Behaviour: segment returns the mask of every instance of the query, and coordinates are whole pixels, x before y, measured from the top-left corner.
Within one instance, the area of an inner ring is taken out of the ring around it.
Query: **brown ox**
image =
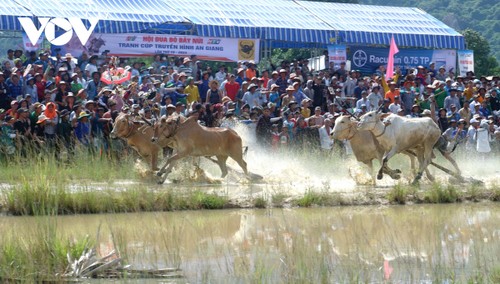
[[[128,145],[139,153],[139,155],[149,163],[152,170],[158,170],[158,156],[161,149],[164,145],[151,142],[151,138],[153,137],[153,128],[142,122],[133,121],[133,120],[129,114],[120,114],[116,119],[113,126],[113,130],[110,134],[111,138],[116,138],[118,137],[126,140]]]
[[[195,116],[186,119],[179,117],[162,117],[157,127],[158,137],[153,138],[153,141],[158,140],[161,144],[166,143],[171,147],[176,150],[176,153],[168,158],[166,163],[156,174],[161,177],[165,173],[165,177],[158,182],[163,183],[170,172],[175,162],[180,159],[189,156],[216,156],[218,164],[222,173],[222,177],[226,176],[228,172],[226,164],[227,157],[230,157],[237,162],[248,177],[247,165],[243,158],[242,139],[234,130],[222,128],[209,128],[199,125]]]

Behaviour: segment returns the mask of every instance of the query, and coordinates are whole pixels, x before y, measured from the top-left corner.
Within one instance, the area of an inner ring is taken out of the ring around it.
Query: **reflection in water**
[[[386,280],[410,283],[430,280],[440,282],[449,279],[461,282],[479,275],[487,277],[491,270],[500,266],[498,258],[500,254],[500,208],[494,204],[474,204],[470,205],[441,205],[393,207],[387,208],[359,207],[296,209],[238,210],[96,215],[57,217],[58,223],[57,230],[62,237],[79,239],[87,234],[96,235],[99,229],[99,248],[105,251],[111,249],[113,241],[120,250],[121,255],[136,267],[152,268],[161,267],[180,267],[189,282],[306,282],[310,283],[327,282],[382,282]],[[43,219],[30,217],[1,217],[0,227],[3,232],[14,232],[20,238],[34,238],[31,228]]]

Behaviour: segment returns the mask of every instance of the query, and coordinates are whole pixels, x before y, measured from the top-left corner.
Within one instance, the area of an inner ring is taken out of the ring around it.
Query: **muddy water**
[[[60,236],[70,239],[80,239],[87,235],[98,236],[98,249],[104,254],[115,246],[129,263],[136,267],[180,267],[184,278],[177,280],[182,283],[211,282],[216,283],[279,282],[317,283],[322,282],[382,282],[386,280],[409,283],[424,281],[442,282],[451,279],[460,282],[479,276],[488,277],[494,268],[500,269],[500,207],[492,203],[477,204],[374,207],[339,207],[335,208],[236,210],[94,215],[56,217],[55,229]],[[24,217],[0,217],[0,231],[5,232],[15,232],[20,239],[37,238],[36,228],[48,221],[44,218]]]

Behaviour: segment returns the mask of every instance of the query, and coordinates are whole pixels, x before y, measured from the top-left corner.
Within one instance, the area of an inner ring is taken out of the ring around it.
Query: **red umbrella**
[[[105,83],[109,85],[116,84],[120,84],[130,80],[131,78],[131,73],[129,70],[125,70],[125,69],[120,67],[118,68],[112,68],[104,72],[103,73],[100,80]]]

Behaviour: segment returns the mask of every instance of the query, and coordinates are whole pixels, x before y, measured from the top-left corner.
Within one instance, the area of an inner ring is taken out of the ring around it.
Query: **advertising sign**
[[[185,56],[196,55],[200,58],[210,58],[211,60],[224,61],[252,60],[256,62],[259,62],[260,41],[257,39],[243,39],[221,38],[177,35],[153,34],[97,34],[93,33],[85,45],[66,45],[61,52],[69,52],[74,56],[78,56],[85,50],[89,55],[100,54],[106,51],[110,55],[115,55],[125,57],[132,57],[146,55],[162,54],[176,56]]]
[[[472,50],[460,50],[457,52],[458,58],[459,70],[460,76],[466,76],[466,73],[470,71],[474,72],[474,55]]]
[[[444,65],[447,71],[452,68],[455,70],[456,66],[456,50],[436,50],[414,49],[404,49],[400,48],[398,53],[394,57],[394,67],[399,66],[403,72],[410,68],[415,68],[420,65],[428,67],[431,62],[434,62],[436,69]],[[380,65],[387,66],[389,48],[376,48],[360,46],[349,46],[350,51],[348,57],[351,61],[351,65],[352,69],[360,70],[364,74],[374,74]]]
[[[339,69],[340,67],[340,63],[342,62],[346,62],[347,58],[346,51],[346,46],[344,45],[328,45],[328,51],[329,63],[333,62],[334,64],[334,70]]]

